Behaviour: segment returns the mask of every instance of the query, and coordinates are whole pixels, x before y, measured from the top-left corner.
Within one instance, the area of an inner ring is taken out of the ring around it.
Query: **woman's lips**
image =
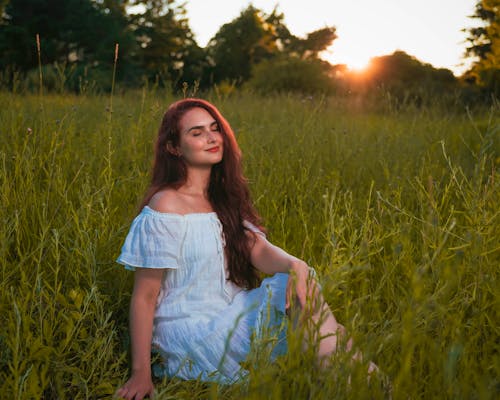
[[[218,152],[220,148],[219,146],[216,146],[207,150],[205,151],[216,153],[214,152]]]

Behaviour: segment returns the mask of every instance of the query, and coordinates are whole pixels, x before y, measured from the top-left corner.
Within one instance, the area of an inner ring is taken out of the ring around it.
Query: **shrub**
[[[333,81],[328,75],[328,70],[325,63],[319,60],[305,60],[297,58],[285,57],[264,61],[254,66],[250,80],[246,83],[246,87],[264,94],[270,93],[291,92],[296,92],[306,94],[331,93],[334,88]]]

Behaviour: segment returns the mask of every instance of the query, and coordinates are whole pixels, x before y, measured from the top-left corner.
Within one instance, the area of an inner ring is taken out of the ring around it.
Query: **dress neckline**
[[[149,206],[147,205],[143,207],[143,212],[162,217],[185,218],[195,217],[217,216],[217,214],[215,211],[209,212],[195,212],[183,214],[170,212],[163,212],[155,210]]]

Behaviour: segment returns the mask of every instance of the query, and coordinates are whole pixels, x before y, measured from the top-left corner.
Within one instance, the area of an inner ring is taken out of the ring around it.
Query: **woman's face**
[[[209,167],[221,161],[223,156],[223,138],[216,120],[211,116],[209,112],[202,108],[197,107],[189,110],[182,116],[179,122],[179,144],[173,151],[176,155],[181,156],[188,167]]]

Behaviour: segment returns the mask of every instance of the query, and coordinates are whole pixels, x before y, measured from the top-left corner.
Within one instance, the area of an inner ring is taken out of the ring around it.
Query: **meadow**
[[[432,399],[495,399],[500,395],[500,334],[498,269],[500,265],[500,105],[470,107],[442,105],[438,99],[428,105],[400,104],[387,96],[371,107],[335,97],[304,98],[284,95],[261,97],[244,91],[225,94],[215,91],[203,95],[216,104],[231,123],[241,147],[254,201],[264,220],[271,241],[316,267],[327,301],[366,358],[377,363],[386,378],[366,380],[365,364],[349,362],[349,355],[339,353],[328,370],[317,370],[308,353],[301,353],[291,340],[289,354],[272,363],[257,354],[248,366],[250,373],[246,381],[230,386],[166,379],[156,382],[158,399]],[[148,181],[154,139],[165,107],[178,96],[153,88],[110,96],[95,94],[14,94],[0,91],[0,397],[11,399],[108,399],[129,374],[128,304],[134,275],[114,263]]]

